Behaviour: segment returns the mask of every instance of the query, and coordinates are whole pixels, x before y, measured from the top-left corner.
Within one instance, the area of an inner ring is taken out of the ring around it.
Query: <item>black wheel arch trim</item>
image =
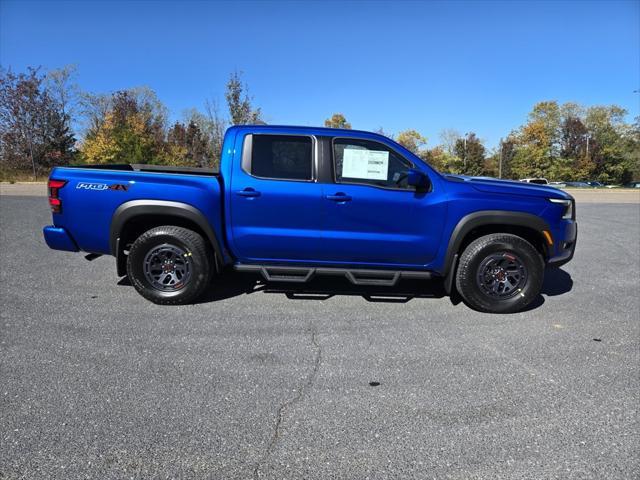
[[[454,229],[449,240],[445,259],[443,276],[448,280],[447,284],[451,284],[451,278],[446,278],[454,275],[455,271],[455,259],[466,235],[473,230],[479,227],[491,225],[504,225],[526,227],[535,230],[541,235],[543,230],[551,231],[546,221],[538,216],[524,212],[520,212],[496,210],[487,210],[470,213],[463,217],[458,223]]]
[[[123,227],[132,218],[150,215],[157,215],[180,218],[193,222],[204,232],[213,248],[216,255],[216,262],[224,260],[222,247],[215,233],[203,213],[196,208],[186,203],[160,200],[133,200],[124,203],[117,208],[112,217],[110,229],[110,251],[116,257],[118,274],[120,275],[124,264],[124,256],[122,252],[123,247],[120,241]]]

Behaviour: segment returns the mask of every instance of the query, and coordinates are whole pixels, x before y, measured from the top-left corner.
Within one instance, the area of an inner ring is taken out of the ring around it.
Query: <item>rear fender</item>
[[[120,240],[122,236],[124,225],[130,220],[147,216],[167,216],[169,225],[171,217],[178,217],[195,223],[205,234],[213,248],[217,262],[224,258],[222,254],[221,244],[203,213],[193,206],[179,202],[156,200],[134,200],[121,204],[113,214],[110,230],[110,251],[116,257],[118,276],[126,275],[126,257],[123,252],[124,248]]]

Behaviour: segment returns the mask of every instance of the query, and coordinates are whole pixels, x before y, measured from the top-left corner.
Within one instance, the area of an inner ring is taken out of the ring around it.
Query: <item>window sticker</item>
[[[381,151],[345,148],[343,156],[343,164],[342,177],[376,180],[387,180],[388,176],[389,156],[389,151]]]

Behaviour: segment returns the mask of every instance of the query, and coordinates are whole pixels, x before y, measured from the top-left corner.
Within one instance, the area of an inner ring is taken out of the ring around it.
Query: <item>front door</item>
[[[351,138],[337,138],[332,141],[331,152],[334,183],[323,183],[323,200],[325,215],[321,256],[323,260],[341,264],[399,267],[421,267],[432,261],[438,250],[445,212],[441,197],[428,192],[417,192],[415,188],[407,184],[407,169],[414,167],[419,168],[389,146],[376,141]]]

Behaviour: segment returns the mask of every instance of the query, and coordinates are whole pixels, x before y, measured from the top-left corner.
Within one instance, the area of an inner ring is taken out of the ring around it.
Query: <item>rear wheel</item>
[[[140,294],[152,302],[165,305],[190,303],[200,297],[209,283],[213,269],[213,263],[207,244],[201,235],[196,232],[181,227],[171,226],[160,226],[147,231],[138,238],[131,247],[127,260],[127,273],[133,285]]]
[[[461,257],[456,276],[456,288],[467,304],[476,310],[495,313],[509,313],[522,310],[532,302],[541,291],[544,274],[544,263],[542,257],[532,245],[521,237],[509,234],[491,234],[479,238],[468,245]]]

